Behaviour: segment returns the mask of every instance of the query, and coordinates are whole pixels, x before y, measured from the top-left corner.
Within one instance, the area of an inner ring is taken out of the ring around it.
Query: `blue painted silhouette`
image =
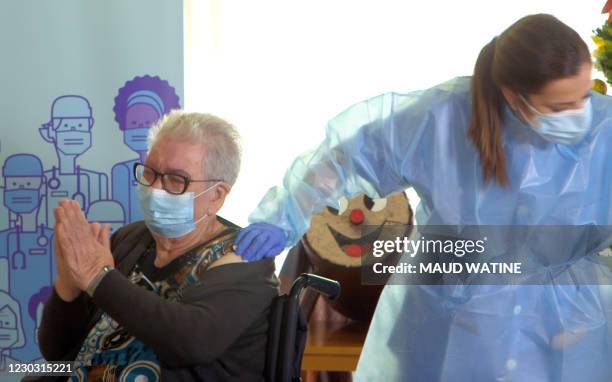
[[[125,219],[127,223],[143,219],[135,190],[137,184],[132,171],[135,162],[144,162],[146,158],[149,129],[166,114],[172,110],[180,107],[179,100],[174,88],[166,81],[159,78],[146,75],[126,82],[124,86],[120,88],[116,97],[114,106],[115,118],[123,134],[123,143],[138,154],[138,158],[115,164],[112,169],[112,198],[121,204],[125,212]]]
[[[108,199],[108,182],[106,174],[82,168],[76,164],[76,158],[86,152],[92,146],[91,132],[94,122],[91,106],[86,98],[78,95],[64,95],[55,99],[51,107],[51,117],[48,123],[43,124],[39,131],[44,140],[54,144],[58,158],[59,164],[45,171],[48,189],[44,221],[47,227],[53,227],[55,222],[53,210],[62,199],[70,198],[78,201],[85,212],[88,208],[90,203],[97,200]]]
[[[9,289],[12,296],[22,304],[22,310],[16,313],[21,319],[26,343],[11,354],[16,358],[25,361],[41,358],[36,341],[36,320],[23,312],[23,305],[42,289],[51,285],[55,271],[53,252],[53,231],[43,224],[39,224],[37,219],[43,198],[45,180],[41,161],[36,156],[29,154],[16,154],[7,158],[3,164],[2,171],[5,186],[4,193],[4,206],[16,217],[15,226],[0,232],[0,254],[4,255],[8,261],[9,275]]]
[[[111,228],[110,233],[113,233],[125,224],[125,217],[123,207],[117,201],[111,200],[101,200],[92,203],[86,213],[87,219],[90,223],[97,222],[104,224],[110,224]]]

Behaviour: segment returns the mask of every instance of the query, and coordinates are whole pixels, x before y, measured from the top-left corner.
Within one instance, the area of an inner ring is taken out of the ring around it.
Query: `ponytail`
[[[472,110],[470,125],[468,134],[479,153],[483,175],[484,183],[488,183],[491,179],[506,187],[509,183],[506,165],[506,160],[502,140],[502,133],[501,118],[503,98],[500,88],[495,83],[492,72],[497,37],[495,38],[481,50],[476,63],[473,76],[471,80]]]

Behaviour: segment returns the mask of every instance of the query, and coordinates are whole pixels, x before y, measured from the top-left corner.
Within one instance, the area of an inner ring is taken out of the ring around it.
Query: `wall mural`
[[[108,175],[99,169],[82,166],[78,159],[97,143],[92,139],[92,130],[102,128],[96,125],[96,106],[89,101],[86,94],[61,94],[49,102],[49,119],[38,128],[41,144],[53,145],[57,159],[51,163],[44,163],[36,153],[19,153],[8,156],[2,164],[3,188],[0,193],[0,338],[0,373],[10,360],[29,361],[40,359],[36,335],[45,302],[51,293],[56,271],[53,250],[54,209],[61,199],[70,198],[78,201],[90,222],[110,223],[113,231],[127,223],[142,219],[135,192],[136,183],[132,171],[134,163],[146,160],[148,130],[164,115],[173,109],[180,108],[180,99],[173,86],[157,76],[143,75],[128,80],[110,97],[114,99],[113,114],[124,139],[116,145],[124,145],[134,152],[134,158],[116,163]]]

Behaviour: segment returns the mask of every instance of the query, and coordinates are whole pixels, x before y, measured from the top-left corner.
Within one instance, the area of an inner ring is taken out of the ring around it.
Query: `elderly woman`
[[[262,380],[265,354],[268,309],[278,292],[273,261],[245,262],[232,252],[234,236],[240,228],[228,221],[216,216],[237,177],[240,161],[238,134],[229,123],[210,115],[173,111],[151,132],[149,152],[145,163],[135,163],[134,168],[144,220],[124,227],[110,237],[108,225],[88,224],[76,201],[63,200],[55,211],[58,275],[52,295],[45,308],[39,334],[41,351],[47,360],[75,360],[75,371],[72,380],[116,381],[248,381]]]

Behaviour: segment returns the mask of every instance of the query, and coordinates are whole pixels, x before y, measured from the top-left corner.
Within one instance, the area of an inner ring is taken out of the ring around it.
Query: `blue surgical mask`
[[[132,128],[124,130],[124,143],[133,150],[138,152],[143,151],[147,151],[147,144],[148,140],[149,128]]]
[[[177,238],[188,234],[196,228],[196,225],[208,216],[206,214],[196,221],[194,218],[194,203],[196,198],[212,190],[218,183],[215,184],[195,196],[193,192],[187,192],[180,195],[170,194],[164,190],[155,188],[138,185],[137,191],[143,213],[145,223],[151,232],[157,235],[169,238]]]
[[[91,146],[91,132],[85,131],[56,131],[56,147],[63,153],[67,155],[78,155],[82,154],[88,150]]]
[[[13,189],[4,191],[4,205],[10,210],[15,213],[29,213],[38,208],[40,195],[38,189]]]
[[[582,108],[578,109],[567,110],[555,113],[546,114],[539,111],[532,106],[522,95],[521,97],[530,110],[535,116],[529,123],[533,130],[549,142],[569,145],[579,143],[584,137],[590,128],[592,113],[590,98],[586,100],[585,104]]]
[[[0,348],[4,349],[9,348],[18,342],[18,332],[16,329],[8,328],[0,328]]]

